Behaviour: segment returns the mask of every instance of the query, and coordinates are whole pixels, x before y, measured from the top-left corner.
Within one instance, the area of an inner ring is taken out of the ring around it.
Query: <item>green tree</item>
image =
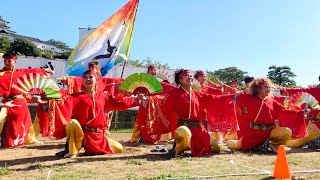
[[[66,51],[62,53],[58,53],[53,57],[57,58],[62,59],[68,59],[71,54],[72,51]]]
[[[12,42],[11,43],[10,39],[5,36],[1,36],[0,39],[0,52],[4,53],[8,51],[10,49]]]
[[[28,56],[32,56],[36,57],[40,56],[41,52],[40,51],[30,40],[21,38],[16,38],[12,44],[12,45],[10,49],[13,52],[24,55]]]
[[[243,81],[246,76],[247,78],[247,72],[241,70],[236,67],[228,67],[226,68],[217,70],[212,72],[210,71],[208,71],[208,76],[209,80],[215,81],[214,80],[214,79],[218,79],[224,83],[228,84],[233,80],[238,80],[238,81],[240,85],[242,80]]]
[[[151,65],[155,65],[157,68],[162,69],[168,69],[170,68],[168,64],[167,63],[163,64],[159,61],[154,61],[149,57],[145,58],[147,59],[141,61],[139,60],[130,60],[129,63],[130,64],[137,67],[147,67]]]
[[[129,64],[134,66],[137,67],[144,67],[143,62],[144,64],[144,61],[140,62],[139,60],[131,60],[130,59]]]
[[[69,48],[67,44],[63,42],[58,40],[51,39],[46,42],[49,43],[61,48]]]
[[[40,50],[40,55],[38,56],[48,59],[52,59],[56,56],[55,52],[44,50]]]
[[[267,77],[271,79],[275,84],[280,85],[286,87],[291,87],[296,85],[296,83],[293,79],[296,75],[292,72],[290,67],[286,66],[280,66],[278,67],[274,65],[269,67],[269,71]]]

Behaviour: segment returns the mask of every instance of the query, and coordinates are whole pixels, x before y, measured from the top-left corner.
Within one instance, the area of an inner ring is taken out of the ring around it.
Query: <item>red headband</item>
[[[238,80],[232,80],[230,84],[234,83],[238,83]]]
[[[187,70],[183,71],[179,76],[179,80],[180,79],[187,74],[191,74],[191,71]]]
[[[150,65],[149,67],[148,65],[148,70],[152,69],[156,69],[156,66],[154,65]]]
[[[91,71],[86,71],[83,75],[83,79],[85,75],[89,74],[94,75],[94,76],[97,80],[97,74],[95,72]]]
[[[16,62],[17,59],[14,57],[6,57],[3,59],[7,59],[14,60]]]
[[[258,86],[262,86],[268,84],[266,81],[262,81],[258,83]]]

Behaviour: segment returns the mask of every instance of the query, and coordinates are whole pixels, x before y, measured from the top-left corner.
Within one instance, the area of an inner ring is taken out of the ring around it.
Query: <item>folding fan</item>
[[[168,77],[164,74],[162,73],[157,73],[154,77],[160,81],[165,81],[163,80],[169,81]]]
[[[295,93],[291,99],[291,101],[290,103],[297,107],[299,107],[301,108],[302,103],[303,104],[308,104],[311,108],[316,110],[320,110],[320,107],[317,100],[316,101],[315,97],[308,93],[304,92],[297,92],[299,93]]]
[[[39,74],[40,73],[31,73],[23,75],[22,76],[18,78],[15,84],[13,84],[12,88],[14,88],[24,93],[27,93],[33,95],[39,95],[44,96],[48,99],[60,99],[61,97],[60,89],[54,80],[53,80],[47,76]]]
[[[153,76],[147,73],[136,73],[129,76],[121,83],[119,87],[121,90],[133,93],[134,90],[139,87],[143,87],[147,89],[148,90],[150,94],[158,93],[163,91],[163,89],[159,81]]]

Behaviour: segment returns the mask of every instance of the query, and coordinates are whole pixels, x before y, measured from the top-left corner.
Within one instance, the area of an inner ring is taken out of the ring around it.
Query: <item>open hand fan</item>
[[[159,81],[153,76],[147,73],[136,73],[129,76],[121,83],[119,87],[121,90],[133,93],[134,90],[139,87],[143,87],[147,89],[148,90],[150,94],[158,93],[163,91],[163,89]]]
[[[315,97],[308,93],[304,92],[297,92],[299,93],[295,93],[291,99],[291,102],[289,102],[297,107],[301,107],[301,105],[305,103],[306,104],[308,104],[311,108],[316,110],[320,110],[320,107],[317,100],[316,101]]]
[[[169,82],[169,80],[167,76],[165,74],[161,73],[157,73],[154,77],[157,79],[159,80],[157,81],[161,81],[161,82],[165,80]]]
[[[42,75],[38,73],[31,73],[23,75],[22,76],[18,78],[15,84],[13,84],[12,88],[14,88],[24,93],[28,93],[32,95],[37,95],[44,96],[48,99],[60,99],[61,97],[60,89],[54,80],[53,80],[47,76]]]
[[[202,91],[200,83],[197,79],[193,78],[193,82],[192,89],[194,90],[202,92],[200,91]]]

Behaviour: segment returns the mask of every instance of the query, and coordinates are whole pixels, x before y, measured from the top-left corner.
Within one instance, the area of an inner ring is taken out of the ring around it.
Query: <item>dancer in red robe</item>
[[[206,118],[206,109],[210,106],[215,106],[211,103],[221,100],[227,100],[232,101],[234,97],[233,95],[223,96],[216,96],[192,90],[193,77],[190,71],[182,69],[175,72],[175,83],[180,86],[176,89],[168,93],[168,95],[164,103],[165,108],[164,113],[167,118],[171,120],[171,128],[174,135],[175,141],[175,146],[171,152],[172,155],[177,155],[182,153],[186,150],[190,149],[193,156],[201,156],[215,152],[219,152],[220,150],[214,139],[212,139],[210,135],[204,127],[204,123]]]
[[[120,95],[116,98],[103,92],[97,91],[98,82],[98,78],[95,72],[89,70],[84,73],[83,79],[83,91],[69,96],[68,102],[72,102],[64,108],[71,108],[74,119],[71,120],[66,126],[66,131],[68,146],[68,154],[63,155],[66,157],[74,157],[83,145],[86,154],[103,154],[120,153],[123,151],[123,147],[117,142],[105,137],[105,131],[107,128],[105,110],[124,110],[132,106],[135,98],[131,97],[122,97]],[[71,114],[69,114],[69,118],[71,118]]]
[[[147,108],[140,105],[137,114],[136,121],[134,125],[133,132],[130,139],[123,142],[130,143],[142,142],[146,143],[153,144],[160,140],[161,136],[161,134],[154,134],[151,126],[153,126],[152,121],[154,120],[154,116],[156,116],[160,117],[162,113],[163,112],[157,111],[157,110],[156,106],[160,105],[155,103],[158,102],[158,98],[162,99],[161,98],[156,96],[169,92],[175,88],[174,86],[168,83],[164,82],[160,82],[163,88],[163,92],[155,94],[148,94],[148,93],[147,89],[143,88],[138,88],[133,92],[136,93],[141,93],[147,95],[150,99],[151,100],[146,103],[148,103]],[[155,76],[157,72],[156,66],[154,65],[150,65],[147,69],[147,73],[153,76]]]
[[[17,58],[15,54],[11,53],[7,53],[3,55],[4,61],[4,68],[0,72],[0,76],[3,77],[1,81],[0,86],[0,90],[6,93],[2,93],[3,98],[2,102],[5,103],[9,101],[13,101],[13,104],[20,105],[15,107],[9,108],[7,110],[6,122],[5,123],[3,129],[1,133],[1,147],[11,147],[23,145],[27,139],[30,127],[32,121],[31,120],[30,113],[28,108],[26,99],[23,93],[16,89],[11,87],[21,75],[29,73],[39,73],[44,75],[48,72],[52,72],[51,70],[47,69],[35,68],[31,69],[16,69],[15,66]]]
[[[242,136],[239,140],[231,140],[226,142],[230,147],[236,150],[250,150],[258,148],[262,146],[266,140],[270,139],[270,148],[276,152],[279,145],[283,145],[291,138],[292,132],[289,128],[283,127],[278,127],[277,121],[280,113],[282,112],[289,111],[296,113],[300,117],[300,121],[304,123],[304,111],[287,110],[270,96],[270,90],[273,85],[270,79],[266,78],[259,78],[254,80],[251,84],[249,94],[243,94],[239,95],[236,99],[236,104],[239,108],[242,122],[238,124],[243,123],[242,127],[247,127],[240,129]]]

